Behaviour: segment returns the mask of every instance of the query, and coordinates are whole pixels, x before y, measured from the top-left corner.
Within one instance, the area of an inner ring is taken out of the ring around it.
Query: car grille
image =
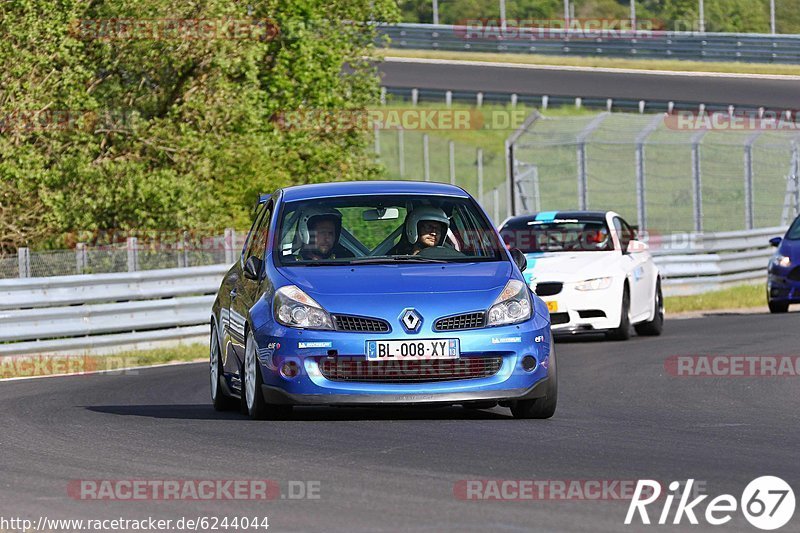
[[[474,329],[485,327],[485,314],[482,310],[481,312],[476,312],[457,315],[438,319],[435,323],[434,328],[437,331],[450,331]]]
[[[550,316],[551,321],[551,325],[565,324],[570,322],[569,314],[565,312],[560,313],[551,313]]]
[[[343,315],[333,315],[334,326],[337,331],[358,332],[390,332],[390,327],[388,322],[380,319]]]
[[[497,374],[502,364],[502,356],[490,356],[488,357],[470,357],[458,359],[415,360],[401,361],[368,361],[361,358],[348,358],[322,359],[319,364],[320,371],[325,378],[332,381],[395,383],[410,383],[451,381],[484,378]]]
[[[557,282],[545,282],[543,283],[539,283],[536,285],[535,292],[538,296],[543,297],[555,295],[561,292],[563,287],[563,283]]]

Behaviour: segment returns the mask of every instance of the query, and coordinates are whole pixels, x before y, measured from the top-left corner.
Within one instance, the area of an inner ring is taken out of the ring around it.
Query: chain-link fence
[[[122,243],[92,245],[80,242],[73,250],[31,251],[26,248],[20,248],[15,255],[0,256],[0,279],[9,278],[44,277],[84,274],[113,273],[212,265],[232,262],[242,247],[246,233],[228,229],[223,236],[203,237],[188,235],[183,239],[171,240],[128,238]]]
[[[516,214],[544,210],[589,209],[618,211],[643,229],[649,228],[664,232],[703,232],[728,231],[787,225],[796,214],[800,203],[798,143],[800,132],[791,128],[770,130],[777,122],[719,117],[700,119],[662,114],[601,113],[596,115],[567,118],[540,117],[521,133],[512,146],[513,171],[515,187],[514,210]]]
[[[451,183],[463,188],[478,200],[496,224],[507,216],[509,196],[505,157],[502,147],[479,147],[471,143],[459,142],[417,130],[389,129],[376,129],[374,133],[375,151],[386,170],[388,179],[426,181]]]

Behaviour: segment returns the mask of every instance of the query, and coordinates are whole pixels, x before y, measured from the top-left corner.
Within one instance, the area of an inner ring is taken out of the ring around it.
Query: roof
[[[434,195],[467,198],[468,194],[460,188],[453,185],[433,182],[407,181],[356,181],[354,182],[337,182],[301,185],[284,188],[284,201],[292,201],[326,197],[366,195],[402,195],[407,194]]]
[[[555,219],[576,219],[584,221],[603,222],[606,220],[607,211],[550,211],[533,214],[513,217],[506,221],[506,225],[513,225],[526,223],[530,221],[537,220],[544,222],[551,221]]]

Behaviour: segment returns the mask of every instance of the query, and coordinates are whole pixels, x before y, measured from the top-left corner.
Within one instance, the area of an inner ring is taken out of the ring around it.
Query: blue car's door
[[[229,314],[231,327],[230,344],[232,354],[237,371],[243,365],[245,350],[245,329],[251,308],[260,296],[261,277],[264,271],[263,264],[266,253],[266,247],[268,240],[268,231],[273,210],[273,201],[262,206],[248,237],[240,262],[242,271],[231,291],[230,308]],[[256,258],[261,266],[258,270],[259,280],[248,279],[245,275],[244,268],[250,258]]]

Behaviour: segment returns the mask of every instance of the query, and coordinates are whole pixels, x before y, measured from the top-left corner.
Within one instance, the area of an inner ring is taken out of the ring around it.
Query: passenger
[[[394,255],[417,255],[427,249],[443,246],[449,227],[449,219],[442,209],[426,206],[417,208],[407,214],[404,224],[404,231],[400,241],[391,252]]]
[[[339,243],[342,226],[342,215],[337,209],[321,208],[311,208],[304,211],[299,219],[297,237],[300,241],[298,252],[295,259],[305,261],[313,261],[355,257],[352,253]]]

